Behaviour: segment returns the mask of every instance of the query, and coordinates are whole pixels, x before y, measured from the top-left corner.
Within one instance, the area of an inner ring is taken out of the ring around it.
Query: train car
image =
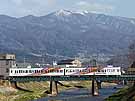
[[[121,75],[121,68],[119,67],[115,67],[111,68],[105,67],[107,68],[104,68],[100,70],[98,70],[97,73],[96,71],[94,75]]]
[[[89,75],[93,75],[94,71],[93,73],[93,70],[98,70],[94,68],[95,69],[91,68],[72,68],[74,67],[70,68],[57,68],[59,67],[55,68],[51,67],[52,68],[48,67],[50,68],[10,68],[9,72],[9,76],[62,76],[66,75],[68,76],[81,75],[85,75],[89,73]]]
[[[10,68],[9,72],[9,76],[75,76],[90,75],[121,75],[121,67],[107,67],[109,66],[103,68],[103,67],[100,68],[96,67],[80,68],[58,68],[60,67],[55,68],[51,67],[50,69],[50,67],[46,68]]]
[[[83,70],[84,72],[86,68],[63,68],[65,69],[65,73],[63,74],[70,76],[71,75],[72,76],[77,75],[81,75],[81,73]]]
[[[107,67],[102,68],[104,67],[97,68],[99,67],[95,67],[81,68],[65,68],[65,75],[121,75],[121,67],[111,67],[107,66]]]
[[[10,68],[9,75],[10,76],[59,76],[64,75],[64,68]]]
[[[94,75],[121,75],[121,67],[107,67],[103,68],[95,72]]]
[[[65,75],[93,75],[94,73],[97,69],[97,67],[92,68],[94,67],[91,67],[87,68],[65,68]]]

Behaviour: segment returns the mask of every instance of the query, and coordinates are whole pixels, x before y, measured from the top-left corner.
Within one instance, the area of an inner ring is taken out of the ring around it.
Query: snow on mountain
[[[72,14],[72,12],[70,11],[61,9],[61,10],[55,12],[55,15],[58,16],[63,16]]]

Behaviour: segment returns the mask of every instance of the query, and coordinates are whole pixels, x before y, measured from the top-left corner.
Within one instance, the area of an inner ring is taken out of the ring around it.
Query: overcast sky
[[[23,16],[30,15],[34,15],[38,16],[45,15],[52,12],[62,9],[70,10],[75,11],[82,11],[86,10],[90,12],[103,13],[116,16],[121,16],[135,18],[135,11],[134,13],[135,7],[135,0],[0,0],[0,14],[4,14],[6,15],[18,17]]]

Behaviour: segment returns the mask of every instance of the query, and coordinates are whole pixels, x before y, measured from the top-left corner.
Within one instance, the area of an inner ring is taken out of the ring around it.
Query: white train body
[[[48,67],[50,68],[10,68],[9,75],[10,76],[65,76],[65,75],[70,76],[79,75],[77,76],[82,75],[121,75],[121,67],[109,67],[99,68],[95,67],[83,68],[52,68]]]
[[[105,68],[104,68],[99,71],[95,72],[95,75],[121,75],[121,67],[107,67]]]
[[[58,76],[56,75],[60,76],[63,75],[64,68],[59,68],[55,69],[55,70],[54,72],[54,68],[11,68],[10,71],[9,76]]]

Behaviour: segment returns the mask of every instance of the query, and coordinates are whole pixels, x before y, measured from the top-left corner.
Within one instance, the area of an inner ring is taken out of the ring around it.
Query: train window
[[[118,70],[117,68],[117,72],[120,72],[119,68]]]
[[[18,70],[15,70],[15,73],[18,73]]]
[[[101,72],[104,72],[104,70],[101,70]]]
[[[62,71],[64,70],[60,70],[60,73],[64,72]]]
[[[107,69],[107,72],[110,72],[110,69]]]
[[[45,70],[41,70],[41,73],[45,72],[43,71]]]
[[[37,71],[36,69],[36,73],[39,73],[38,69]]]
[[[38,70],[35,70],[35,73],[38,73]]]
[[[48,73],[48,70],[44,70],[44,73]]]
[[[19,73],[21,73],[21,70],[19,70]]]
[[[53,72],[53,70],[50,70],[50,72]]]
[[[21,73],[23,73],[23,70],[21,70]]]
[[[115,69],[113,69],[112,72],[115,72]]]
[[[12,71],[11,69],[10,73],[14,72]]]
[[[28,70],[26,70],[25,73],[28,73]]]
[[[106,69],[103,71],[106,72]]]
[[[10,72],[9,71],[9,68],[6,68],[6,73]]]
[[[37,70],[37,73],[40,73],[40,70]]]
[[[32,73],[31,69],[30,71],[29,69],[29,73]]]

